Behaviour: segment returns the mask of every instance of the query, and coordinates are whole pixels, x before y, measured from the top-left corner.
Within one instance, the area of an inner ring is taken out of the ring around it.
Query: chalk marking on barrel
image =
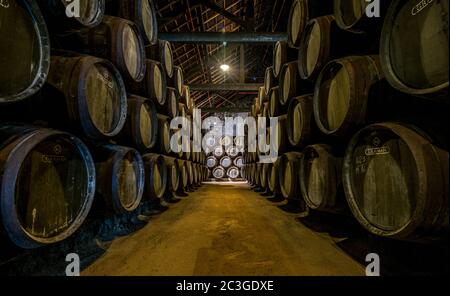
[[[415,16],[425,9],[427,6],[431,4],[434,0],[422,0],[413,7],[411,11],[411,15]]]

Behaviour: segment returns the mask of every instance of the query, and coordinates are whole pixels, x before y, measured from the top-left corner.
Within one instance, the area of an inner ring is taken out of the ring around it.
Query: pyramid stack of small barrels
[[[438,241],[448,236],[449,188],[448,119],[448,1],[418,1],[402,0],[380,1],[380,7],[367,7],[371,3],[364,1],[334,0],[309,1],[295,0],[290,11],[287,43],[280,42],[275,45],[273,66],[266,69],[264,84],[252,107],[252,117],[278,117],[279,126],[274,130],[279,136],[277,140],[278,158],[269,164],[259,161],[259,153],[245,153],[244,175],[255,190],[290,200],[311,213],[322,211],[354,217],[369,233],[382,237],[412,241]],[[381,17],[368,17],[378,11]]]
[[[157,18],[153,0],[80,0],[79,14],[71,17],[71,1],[46,1],[16,0],[0,6],[0,158],[0,216],[1,232],[20,248],[34,248],[62,241],[74,233],[90,217],[110,217],[132,213],[147,214],[142,205],[158,204],[164,199],[194,190],[206,177],[205,156],[199,153],[177,152],[169,143],[174,131],[170,129],[170,120],[179,115],[189,117],[194,107],[189,94],[189,88],[183,85],[183,73],[181,68],[174,65],[171,46],[168,42],[158,39]]]
[[[208,177],[210,181],[242,181],[242,175],[241,171],[244,165],[243,153],[244,149],[244,137],[236,136],[237,137],[225,136],[217,137],[213,135],[209,135],[204,137],[206,144],[206,165],[208,169]]]

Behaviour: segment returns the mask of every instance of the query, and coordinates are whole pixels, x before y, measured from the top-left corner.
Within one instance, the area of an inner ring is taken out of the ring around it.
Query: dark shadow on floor
[[[305,203],[299,200],[288,200],[286,204],[282,205],[280,205],[277,207],[284,211],[289,213],[298,214],[304,213],[306,209],[304,204]]]
[[[164,201],[170,204],[175,204],[181,201],[182,199],[179,198],[173,195],[169,196],[166,196],[164,199]]]
[[[268,201],[275,203],[279,203],[285,201],[284,197],[280,195],[277,195],[267,198]]]
[[[297,218],[298,221],[310,229],[316,232],[323,233],[327,233],[331,236],[337,238],[345,238],[359,236],[365,233],[360,225],[352,216],[348,215],[341,215],[332,213],[320,212],[310,210],[308,215],[305,217]]]

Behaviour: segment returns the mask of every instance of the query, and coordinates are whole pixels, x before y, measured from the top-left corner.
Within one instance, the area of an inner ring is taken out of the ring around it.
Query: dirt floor
[[[209,184],[177,203],[170,205],[170,209],[152,219],[146,227],[130,235],[115,240],[104,255],[83,271],[83,275],[180,275],[184,276],[195,275],[363,275],[365,269],[336,246],[331,238],[315,232],[301,224],[296,218],[299,214],[286,212],[274,203],[252,191],[244,184]]]

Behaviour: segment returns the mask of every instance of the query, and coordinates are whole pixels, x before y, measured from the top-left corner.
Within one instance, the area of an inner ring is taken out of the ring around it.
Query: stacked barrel
[[[253,117],[278,117],[280,126],[273,131],[279,135],[278,146],[279,157],[270,162],[257,161],[261,153],[245,153],[244,175],[255,190],[276,195],[295,202],[311,211],[324,211],[352,216],[371,233],[379,236],[403,240],[428,241],[448,236],[449,187],[448,148],[448,40],[448,21],[441,16],[448,16],[448,1],[428,1],[419,5],[414,1],[381,1],[381,18],[369,18],[366,12],[367,1],[327,0],[318,1],[294,0],[289,18],[288,42],[278,42],[274,49],[274,63],[266,71],[265,82],[252,107]]]
[[[156,11],[152,0],[107,0],[80,0],[80,16],[69,18],[66,14],[67,1],[19,1],[8,1],[8,6],[0,7],[0,68],[0,184],[0,204],[2,228],[11,241],[21,248],[33,248],[61,241],[75,232],[90,213],[104,217],[134,213],[147,214],[140,210],[143,204],[153,204],[194,189],[206,178],[205,159],[200,153],[172,152],[170,120],[180,114],[187,117],[193,110],[188,88],[184,86],[182,69],[174,65],[171,44],[158,38]]]
[[[219,137],[211,134],[205,136],[204,140],[207,146],[206,153],[206,165],[209,171],[209,180],[214,181],[238,181],[242,180],[242,176],[241,171],[244,165],[243,155],[242,153],[244,149],[244,137],[223,136]]]

